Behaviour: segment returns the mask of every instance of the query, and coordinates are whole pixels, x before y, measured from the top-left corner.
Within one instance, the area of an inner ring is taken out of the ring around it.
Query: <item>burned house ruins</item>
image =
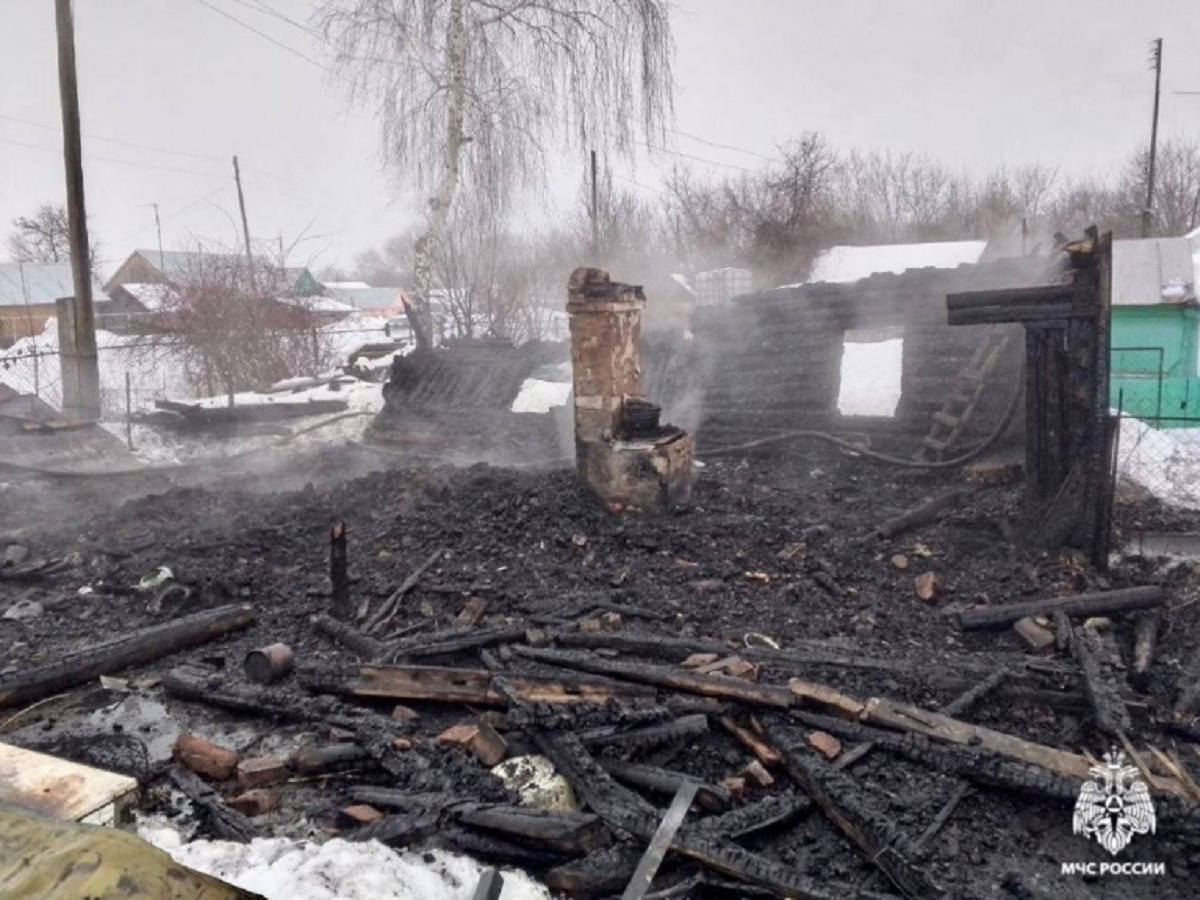
[[[132,498],[71,525],[41,526],[4,539],[0,741],[25,758],[109,773],[104,815],[159,815],[202,838],[327,837],[467,855],[491,867],[476,886],[484,897],[517,867],[554,897],[1142,897],[1126,883],[1081,892],[1058,863],[1106,860],[1109,851],[1071,827],[1080,791],[1105,753],[1122,752],[1155,804],[1157,832],[1133,837],[1121,859],[1166,871],[1151,889],[1157,897],[1190,897],[1199,828],[1200,669],[1190,636],[1200,624],[1198,572],[1115,553],[1122,513],[1110,470],[1114,438],[1105,391],[1108,238],[1093,233],[1050,254],[780,289],[697,310],[688,333],[644,332],[645,292],[586,268],[569,282],[570,346],[475,342],[397,358],[370,444],[322,450],[295,462],[310,486],[279,491],[259,470],[230,471],[220,484],[170,482],[158,471],[119,475]],[[845,335],[857,331],[904,335],[901,393],[894,417],[845,416],[836,409]],[[513,400],[533,373],[570,360],[571,400],[553,413],[514,413]],[[47,498],[102,495],[103,484],[49,475],[18,484]]]

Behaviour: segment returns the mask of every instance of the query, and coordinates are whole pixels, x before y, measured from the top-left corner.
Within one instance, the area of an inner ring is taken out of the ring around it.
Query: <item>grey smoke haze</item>
[[[919,151],[969,171],[1039,160],[1073,173],[1107,173],[1148,137],[1153,78],[1147,70],[1148,40],[1164,37],[1163,134],[1200,137],[1200,98],[1172,92],[1200,89],[1200,61],[1190,40],[1200,32],[1200,4],[1192,0],[1058,0],[679,0],[676,21],[677,130],[714,142],[769,155],[776,143],[804,131],[822,131],[837,146]],[[325,70],[321,44],[299,28],[233,0],[75,0],[89,212],[109,267],[135,247],[155,245],[152,203],[161,204],[165,245],[178,248],[192,234],[236,244],[236,201],[228,158],[237,152],[244,166],[252,235],[260,239],[293,238],[311,222],[315,238],[299,248],[302,256],[319,254],[319,263],[349,263],[354,253],[379,244],[411,222],[416,205],[379,163],[377,135],[369,110],[352,108]],[[62,197],[53,5],[49,0],[0,0],[0,238],[13,218]],[[573,204],[578,183],[576,152],[554,147],[550,205]],[[668,149],[730,166],[755,166],[762,160],[671,133]],[[644,154],[635,164],[616,162],[618,174],[652,189],[677,156]],[[311,0],[272,0],[271,6],[301,23],[307,22]],[[212,10],[213,5],[296,52],[288,52]],[[695,164],[716,174],[731,171],[706,163]]]

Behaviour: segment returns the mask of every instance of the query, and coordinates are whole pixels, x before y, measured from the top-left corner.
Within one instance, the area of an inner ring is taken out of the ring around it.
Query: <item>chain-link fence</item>
[[[173,336],[124,334],[104,331],[98,335],[98,359],[100,374],[101,421],[108,423],[124,422],[136,414],[153,409],[157,400],[185,401],[222,394],[220,381],[193,363],[195,356],[183,342]],[[23,338],[0,352],[0,386],[32,399],[31,412],[48,407],[56,411],[62,408],[62,382],[57,335],[52,327],[35,337]],[[299,354],[303,369],[292,374],[309,375],[348,362],[365,347],[392,344],[381,321],[340,327],[338,323],[298,333],[300,347],[312,348]]]
[[[1172,529],[1171,507],[1200,508],[1200,395],[1193,403],[1192,396],[1200,393],[1200,381],[1183,373],[1191,369],[1177,354],[1171,359],[1162,347],[1113,347],[1110,400],[1120,419],[1116,464],[1122,499],[1121,523],[1129,537],[1143,539],[1148,532]]]

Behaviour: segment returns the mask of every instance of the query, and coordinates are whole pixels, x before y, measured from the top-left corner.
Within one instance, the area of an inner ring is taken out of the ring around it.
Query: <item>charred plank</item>
[[[705,676],[642,664],[604,661],[567,652],[514,647],[514,652],[529,659],[640,683],[765,707],[788,708],[791,704],[791,694],[786,688],[749,683],[741,679],[715,675]]]
[[[92,679],[165,657],[184,649],[217,639],[231,632],[248,628],[255,618],[255,609],[248,605],[229,605],[194,614],[162,625],[158,625],[66,655],[53,662],[0,678],[0,708],[43,698]]]
[[[1147,586],[1105,592],[1042,600],[996,607],[987,607],[965,610],[957,615],[960,629],[967,631],[1008,627],[1023,618],[1032,616],[1051,615],[1059,610],[1071,617],[1104,616],[1141,609],[1146,609],[1161,605],[1165,599],[1163,588],[1155,586]]]

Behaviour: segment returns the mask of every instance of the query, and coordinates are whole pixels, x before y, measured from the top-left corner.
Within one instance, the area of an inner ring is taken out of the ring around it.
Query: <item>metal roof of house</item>
[[[178,301],[178,293],[168,285],[157,283],[127,283],[120,285],[118,289],[123,289],[149,312],[156,312]]]
[[[387,309],[393,307],[404,293],[402,289],[397,287],[367,288],[351,288],[331,287],[327,286],[328,292],[333,297],[359,309]]]
[[[22,263],[0,264],[0,307],[15,307],[53,304],[57,299],[74,295],[73,280],[70,263]],[[98,303],[110,300],[94,276],[92,280],[93,301]]]
[[[202,273],[204,266],[220,263],[231,266],[241,266],[245,258],[241,253],[218,253],[207,251],[160,251],[156,249],[139,249],[134,251],[162,273],[168,279],[175,282],[184,281],[196,274]],[[308,272],[307,267],[287,267],[282,270],[287,277],[288,281],[293,285]],[[255,265],[269,265],[269,261],[256,258]]]
[[[814,262],[809,282],[853,283],[876,273],[899,273],[910,269],[931,268],[955,268],[960,265],[978,263],[987,247],[987,241],[945,242],[863,246],[836,246],[822,252]]]
[[[1119,240],[1113,242],[1113,271],[1112,300],[1113,306],[1148,306],[1184,303],[1196,298],[1196,275],[1194,234],[1186,237],[1157,238],[1134,240]]]

